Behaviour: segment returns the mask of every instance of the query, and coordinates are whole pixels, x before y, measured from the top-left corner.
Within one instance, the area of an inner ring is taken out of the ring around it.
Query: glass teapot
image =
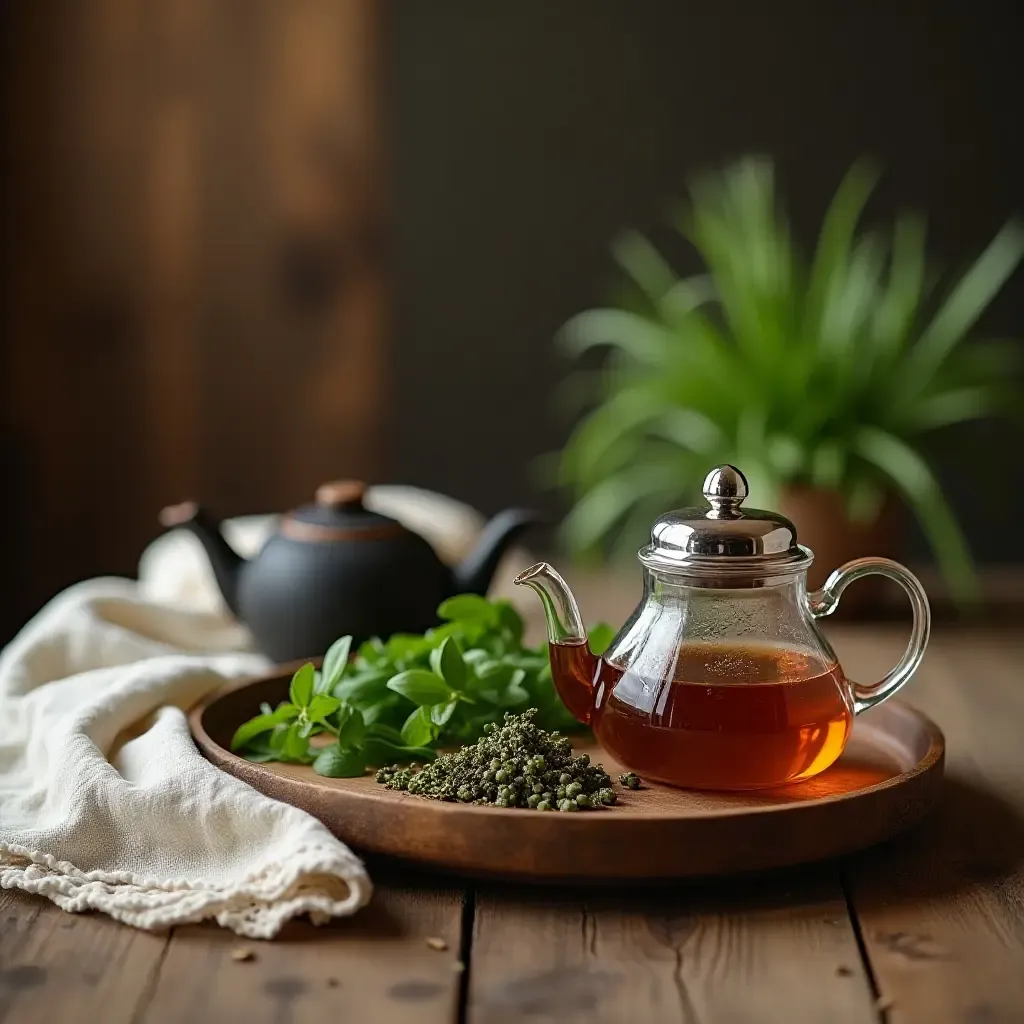
[[[601,744],[618,760],[644,777],[684,787],[735,790],[774,787],[818,775],[839,757],[850,734],[854,716],[882,702],[906,683],[921,661],[929,637],[930,611],[923,585],[904,567],[886,558],[857,558],[834,571],[820,590],[808,595],[805,576],[814,554],[798,543],[793,523],[778,514],[741,507],[748,489],[741,471],[727,465],[711,471],[702,488],[709,507],[668,512],[653,525],[651,543],[637,554],[645,569],[643,597],[601,658],[590,652],[577,603],[562,577],[547,563],[538,563],[516,577],[515,584],[533,587],[543,602],[555,685],[568,710],[593,729]],[[910,641],[901,661],[880,681],[869,685],[848,681],[815,621],[833,612],[846,586],[873,572],[897,581],[908,594],[914,615]]]

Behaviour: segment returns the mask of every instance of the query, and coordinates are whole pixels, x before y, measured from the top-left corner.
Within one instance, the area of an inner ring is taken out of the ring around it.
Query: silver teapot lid
[[[796,530],[792,523],[780,514],[741,506],[748,494],[748,483],[740,470],[730,464],[713,469],[705,479],[702,490],[708,507],[673,510],[663,515],[653,524],[650,544],[639,551],[639,559],[648,568],[687,576],[716,577],[724,574],[759,575],[787,574],[806,570],[812,560],[811,552],[797,543]]]

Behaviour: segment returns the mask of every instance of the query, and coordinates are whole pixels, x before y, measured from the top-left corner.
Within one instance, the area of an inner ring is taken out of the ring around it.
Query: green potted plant
[[[608,349],[602,368],[575,374],[590,405],[558,458],[560,482],[575,498],[563,534],[574,552],[621,547],[634,551],[659,511],[695,500],[706,469],[718,463],[735,462],[749,477],[752,505],[780,509],[794,519],[802,540],[817,552],[819,574],[860,553],[886,554],[894,545],[893,516],[901,498],[920,521],[954,597],[966,604],[976,598],[977,584],[968,546],[921,448],[922,437],[966,420],[1006,414],[1016,394],[1017,350],[1013,343],[967,338],[979,317],[1024,255],[1024,228],[1011,221],[964,274],[941,282],[927,262],[923,219],[902,213],[890,230],[863,230],[859,222],[877,175],[862,162],[848,172],[827,211],[813,257],[805,260],[776,196],[772,163],[749,157],[723,171],[696,181],[673,224],[696,249],[707,271],[681,278],[648,240],[633,232],[617,240],[613,252],[624,273],[621,302],[575,315],[561,331],[560,341],[574,358],[597,346]]]

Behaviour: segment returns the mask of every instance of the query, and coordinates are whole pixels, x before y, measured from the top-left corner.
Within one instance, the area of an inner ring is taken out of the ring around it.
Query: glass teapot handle
[[[916,577],[899,563],[885,558],[868,557],[850,561],[831,573],[821,589],[809,595],[809,608],[813,617],[818,618],[831,614],[837,607],[842,593],[849,584],[867,575],[876,574],[892,579],[905,590],[910,600],[913,616],[911,635],[907,648],[898,664],[878,682],[867,685],[852,682],[854,697],[854,713],[858,714],[879,704],[901,688],[913,674],[922,660],[930,636],[930,607],[924,588]]]

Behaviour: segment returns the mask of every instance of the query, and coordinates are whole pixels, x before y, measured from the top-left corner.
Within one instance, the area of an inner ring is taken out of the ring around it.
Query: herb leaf
[[[429,708],[430,721],[441,730],[450,720],[459,702],[457,698],[446,703],[434,705]]]
[[[438,609],[438,616],[444,620],[450,621],[491,623],[494,618],[494,606],[484,598],[473,594],[463,594],[451,597],[442,603]]]
[[[464,686],[466,677],[466,666],[454,637],[450,636],[444,640],[440,647],[432,651],[430,655],[430,661],[433,671],[443,678],[452,690],[459,690]]]
[[[404,724],[401,731],[401,737],[404,744],[413,747],[427,746],[435,739],[436,730],[431,718],[431,708],[422,705],[411,713]]]
[[[323,749],[317,756],[313,762],[313,770],[321,776],[333,778],[342,778],[357,777],[363,775],[366,769],[366,757],[363,752],[355,749],[343,749],[337,743]]]
[[[515,669],[509,682],[505,688],[500,694],[498,704],[504,708],[512,707],[529,702],[530,694],[521,686],[526,674],[523,669]]]
[[[340,708],[341,702],[336,698],[325,693],[318,693],[313,696],[306,711],[309,721],[313,723],[325,723],[328,717]]]
[[[387,694],[387,683],[394,673],[390,670],[385,668],[365,670],[342,679],[334,689],[334,696],[340,700],[358,705],[368,702],[375,702]]]
[[[388,688],[406,697],[419,706],[427,706],[448,701],[451,696],[451,689],[444,680],[434,673],[421,669],[410,669],[395,676],[387,684]]]
[[[300,708],[307,708],[313,695],[315,671],[312,663],[306,663],[297,670],[293,676],[290,686],[290,701]]]
[[[508,601],[504,600],[497,603],[499,625],[509,636],[515,645],[521,644],[524,628],[523,620],[512,604]]]
[[[273,729],[276,725],[287,722],[297,717],[299,710],[293,703],[283,703],[274,712],[264,713],[249,720],[238,727],[231,741],[230,748],[233,752],[248,744],[258,736]]]
[[[352,640],[352,636],[344,636],[333,643],[325,655],[321,672],[321,682],[318,692],[331,693],[341,680],[347,668]]]
[[[366,733],[368,738],[379,738],[390,742],[396,745],[402,745],[400,729],[381,723],[367,724]]]
[[[379,766],[397,762],[406,762],[411,760],[426,761],[433,760],[436,756],[436,752],[428,747],[412,747],[399,743],[394,743],[384,738],[375,736],[368,736],[364,742],[363,749],[366,756],[367,763]]]
[[[378,637],[373,637],[360,645],[358,649],[357,654],[359,661],[372,665],[376,664],[384,659],[386,650],[384,642]]]
[[[303,734],[304,726],[294,721],[282,734],[282,740],[279,752],[280,760],[287,761],[302,762],[308,759],[309,749],[308,736]]]
[[[366,733],[366,727],[363,716],[360,711],[349,706],[342,706],[339,711],[338,718],[339,723],[337,737],[337,744],[343,748],[355,748],[361,743]]]
[[[588,641],[591,652],[598,656],[604,653],[614,638],[616,632],[612,627],[605,623],[598,623],[588,631]]]
[[[385,645],[385,655],[394,662],[399,662],[414,659],[419,657],[430,649],[432,645],[425,637],[412,634],[397,633],[392,636]]]

